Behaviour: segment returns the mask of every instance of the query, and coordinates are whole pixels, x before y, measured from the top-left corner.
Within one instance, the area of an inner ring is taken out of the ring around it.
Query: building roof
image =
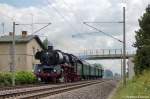
[[[23,35],[16,35],[15,38],[15,42],[18,43],[27,43],[34,39],[36,40],[43,49],[45,48],[42,42],[38,36],[36,35],[28,35],[24,37],[21,36]],[[11,38],[13,37],[8,35],[6,36],[1,36],[0,39],[0,43],[11,43],[13,38]]]

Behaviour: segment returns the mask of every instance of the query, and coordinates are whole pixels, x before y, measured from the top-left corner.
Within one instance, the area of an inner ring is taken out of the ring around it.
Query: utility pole
[[[122,61],[123,57],[122,48],[121,51],[121,81],[123,77],[123,62]]]
[[[126,86],[126,36],[125,31],[126,33],[125,28],[125,7],[123,7],[123,85]]]
[[[122,56],[121,59],[121,79],[123,77],[122,68]]]
[[[5,30],[4,32],[4,22],[0,25],[2,25],[2,32],[4,35]]]
[[[34,29],[33,22],[33,14],[31,12],[31,22],[32,20],[31,25],[31,31],[33,34]]]
[[[125,35],[126,30],[125,27],[126,29],[125,23],[126,25],[125,18],[125,5],[123,8],[123,21],[111,22],[84,22],[82,23],[90,27],[99,32],[104,34],[105,35],[117,40],[118,41],[122,43],[123,43],[123,52],[122,56],[123,62],[123,68],[122,66],[123,72],[122,70],[123,74],[122,72],[123,76],[122,74],[123,78],[123,85],[126,86],[126,33]],[[123,23],[123,41],[109,34],[104,32],[97,28],[86,23]],[[79,35],[78,33],[77,35]],[[74,35],[73,36],[74,38]]]
[[[12,86],[15,86],[15,25],[16,25],[14,21],[13,24],[13,28],[12,41],[12,71],[11,69],[12,75]]]
[[[12,45],[11,58],[11,64],[12,62],[11,66],[11,70],[10,70],[12,73],[12,86],[15,86],[15,75],[16,67],[15,64],[16,66],[15,59],[16,53],[15,52],[16,48],[15,50],[15,26],[18,25],[30,25],[30,24],[16,24],[14,21],[13,23],[13,27],[12,40]],[[41,28],[34,32],[34,33],[38,32],[43,29],[50,25],[52,23],[41,23],[43,24],[47,24],[47,25]],[[31,24],[33,26],[33,23]],[[32,32],[32,34],[33,34],[33,33]]]

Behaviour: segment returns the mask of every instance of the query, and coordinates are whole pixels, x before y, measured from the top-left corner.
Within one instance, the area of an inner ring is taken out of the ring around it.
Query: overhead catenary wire
[[[32,33],[32,35],[36,33],[49,26],[51,23],[39,23],[41,24],[48,24],[46,25]],[[23,26],[27,25],[31,25],[33,24],[28,24],[18,23],[14,25],[23,25]],[[34,23],[37,24],[38,24],[38,23]]]
[[[84,18],[80,16],[80,17],[76,15],[80,15],[82,14],[77,14],[72,10],[71,10],[72,8],[72,6],[71,8],[65,0],[62,0],[63,2],[70,11],[71,11],[72,11],[73,15],[81,22],[83,21],[81,20],[86,18]],[[79,19],[80,18],[82,19]]]
[[[104,32],[104,31],[101,30],[96,28],[96,27],[90,25],[85,22],[82,23],[96,30],[97,31],[98,31],[104,34],[105,35],[110,37],[122,43],[124,42],[119,39],[109,34]]]
[[[56,7],[52,6],[53,10],[62,18],[63,18],[63,20],[67,22],[68,25],[72,28],[74,32],[78,32],[79,34],[79,31],[67,20],[63,14],[59,12],[59,11]],[[47,0],[47,2],[49,6],[48,7],[51,5],[49,0]],[[56,0],[52,0],[54,1]]]
[[[85,21],[85,23],[89,23],[90,25],[90,23],[97,24],[104,24],[102,25],[106,24],[123,24],[123,21],[92,21],[94,22],[90,21]],[[115,26],[116,26],[117,25],[115,25]]]
[[[27,23],[23,24],[25,23],[18,23],[15,25],[20,25],[24,26],[24,27],[28,25],[33,27],[33,24],[48,24],[46,23],[41,23],[43,22],[39,23],[41,22],[37,23],[33,23],[33,19],[32,18],[32,23],[28,24],[29,23],[25,24]],[[8,18],[12,21],[14,20],[15,16],[11,17],[6,15],[1,12],[0,13],[0,14]],[[48,26],[44,26],[43,28],[35,31],[36,32],[32,31],[32,34],[34,34],[39,31],[43,29],[45,27],[46,27]]]
[[[72,35],[72,37],[76,37],[84,35],[91,35],[96,34],[101,32],[99,32],[95,31],[97,32],[93,32],[81,33]]]
[[[45,8],[48,8],[45,6],[40,7],[42,6],[38,7],[40,10],[43,10],[41,11],[47,13],[46,17],[47,16],[47,14],[50,19],[51,20],[52,20],[51,15]],[[43,0],[45,2],[43,3],[47,5],[47,1]]]
[[[124,23],[121,21],[109,21],[111,22],[107,21],[100,21],[90,22],[86,21],[85,23]]]
[[[35,34],[36,33],[49,26],[51,23],[48,23],[48,24],[39,29],[32,33],[33,34]]]
[[[0,12],[0,14],[6,18],[6,17],[12,21],[16,20],[15,19],[15,16],[10,17],[10,16],[5,15],[4,13]]]
[[[52,6],[52,7],[57,14],[61,17],[63,18],[63,20],[67,22],[72,29],[76,32],[77,31],[72,25],[65,17],[65,16],[58,11],[56,7]],[[50,5],[50,4],[49,0],[47,0],[48,4]],[[56,0],[52,0],[54,1]]]
[[[106,21],[101,21],[97,22],[85,22],[88,23],[107,23],[105,24],[110,23],[117,23],[115,24],[120,23],[124,23],[121,21],[110,21],[112,22]],[[67,2],[64,1],[66,0],[62,0],[65,5],[70,9],[73,9],[70,7],[69,6]],[[81,34],[76,34],[71,36],[73,37],[74,36],[75,37],[77,35],[85,35],[85,34],[79,33]],[[92,35],[92,33],[86,33],[87,36],[88,35]],[[75,13],[74,15],[76,17],[77,17]],[[117,40],[120,42],[122,40]],[[95,33],[97,32],[92,32]],[[74,13],[74,12],[73,11],[73,13]],[[108,33],[108,35],[109,35],[109,34]],[[114,37],[113,36],[113,38],[114,38]]]
[[[79,24],[81,22],[81,25],[82,25],[81,29],[83,29],[84,30],[84,28],[82,23],[83,23],[83,19],[86,19],[83,16],[81,16],[81,14],[76,14],[76,12],[73,11],[73,10],[71,10],[73,8],[69,6],[69,4],[65,0],[62,0],[63,2],[70,11],[72,11],[73,15],[75,16],[76,19],[77,19],[76,21],[79,21]],[[79,15],[80,15],[80,16]],[[87,30],[87,29],[86,30]]]
[[[39,7],[39,9],[40,9],[47,14],[46,17],[47,15],[50,19],[51,20],[52,20],[51,15],[46,9],[43,9],[46,7]],[[48,38],[48,36],[40,35],[38,33],[38,36]],[[33,23],[36,24],[46,24],[44,23]],[[44,1],[45,1],[46,0],[44,0]],[[44,3],[45,5],[45,2]],[[46,3],[47,5],[47,2]]]
[[[72,11],[73,15],[79,20],[79,22],[83,23],[82,19],[85,19],[84,18],[80,16],[79,18],[76,13]],[[63,2],[69,10],[72,9],[65,0],[62,0]],[[80,33],[78,34],[73,34],[72,37],[76,37],[78,35],[85,35],[85,33]],[[91,31],[91,33],[86,33],[86,35],[91,35],[92,33]],[[83,26],[82,23],[81,25]],[[94,33],[95,33],[97,32],[93,32]],[[81,19],[79,19],[80,17]],[[82,28],[83,30],[83,27]]]

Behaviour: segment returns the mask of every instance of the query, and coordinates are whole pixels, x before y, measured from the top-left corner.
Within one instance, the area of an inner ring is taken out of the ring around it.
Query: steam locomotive
[[[60,82],[73,82],[88,79],[93,79],[102,78],[103,74],[103,69],[90,64],[85,61],[78,58],[74,55],[73,54],[65,53],[60,50],[55,50],[54,51],[53,46],[48,46],[48,49],[36,52],[35,57],[36,59],[40,60],[40,63],[42,64],[36,64],[34,71],[35,74],[39,81],[44,82],[51,82],[55,83]]]

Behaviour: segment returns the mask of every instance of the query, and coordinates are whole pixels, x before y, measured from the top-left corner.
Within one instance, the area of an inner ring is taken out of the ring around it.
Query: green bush
[[[17,72],[15,76],[16,78],[16,84],[33,84],[37,82],[35,75],[31,72],[19,71],[21,72]]]
[[[32,72],[20,71],[15,73],[15,77],[16,85],[27,84],[34,84],[38,81],[37,80],[35,76]],[[11,80],[13,75],[11,74],[13,73],[7,72],[0,72],[0,86],[10,86],[12,82]]]
[[[7,73],[3,72],[0,72],[0,85],[3,86],[7,86],[11,84],[11,73],[5,72]]]

